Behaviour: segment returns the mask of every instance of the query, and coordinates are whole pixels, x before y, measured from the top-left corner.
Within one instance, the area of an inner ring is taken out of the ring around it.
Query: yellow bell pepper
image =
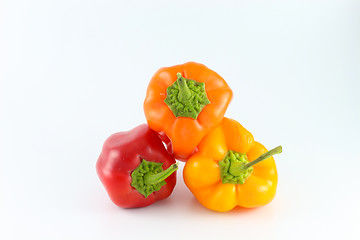
[[[198,152],[191,157],[186,163],[183,173],[183,177],[186,185],[202,205],[212,210],[222,212],[228,211],[237,206],[248,208],[252,208],[262,206],[268,204],[275,197],[277,185],[277,170],[272,155],[282,152],[281,146],[280,146],[268,152],[264,146],[254,140],[252,134],[236,121],[228,118],[224,118],[221,124],[207,134],[198,146]]]

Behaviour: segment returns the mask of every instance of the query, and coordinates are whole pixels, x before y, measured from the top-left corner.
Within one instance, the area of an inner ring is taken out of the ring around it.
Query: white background
[[[87,1],[83,0],[51,1],[9,1],[1,1],[0,14],[0,239],[182,239],[186,237],[205,239],[311,239],[360,239],[360,155],[359,151],[360,119],[360,1],[354,1],[139,1]],[[252,132],[255,138],[269,148],[282,144],[284,153],[275,157],[279,176],[278,192],[273,202],[262,208],[219,213],[207,210],[198,203],[183,183],[182,172],[178,171],[178,183],[170,198],[146,208],[127,210],[116,207],[109,199],[95,172],[95,164],[104,140],[112,133],[127,130],[145,122],[142,106],[148,81],[158,68],[183,63],[189,61],[201,62],[219,73],[234,90],[234,98],[225,116],[236,119]]]

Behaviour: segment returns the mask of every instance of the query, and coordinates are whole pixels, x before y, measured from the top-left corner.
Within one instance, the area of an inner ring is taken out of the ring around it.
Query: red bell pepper
[[[167,198],[171,194],[176,183],[176,173],[174,173],[178,168],[174,157],[169,154],[165,148],[157,133],[149,128],[145,123],[127,132],[121,132],[111,135],[105,142],[101,153],[96,165],[97,173],[107,192],[111,200],[117,205],[124,208],[129,208],[144,207],[152,204],[157,201]]]

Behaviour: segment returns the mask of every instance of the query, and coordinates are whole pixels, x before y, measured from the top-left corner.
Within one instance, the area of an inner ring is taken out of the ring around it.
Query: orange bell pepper
[[[176,158],[184,161],[196,151],[196,147],[205,135],[213,128],[220,124],[227,108],[232,98],[232,91],[222,77],[202,64],[191,62],[183,64],[159,69],[152,78],[148,86],[146,97],[144,103],[144,111],[149,127],[160,133],[166,143],[171,146],[167,149],[172,149]]]
[[[262,206],[268,204],[275,197],[277,185],[277,172],[274,159],[272,155],[282,152],[281,146],[274,149],[268,152],[264,146],[254,140],[252,134],[236,121],[225,117],[219,126],[208,133],[201,142],[198,147],[198,152],[187,161],[183,171],[183,176],[185,183],[190,190],[201,204],[212,210],[222,212],[228,211],[237,206],[248,208],[252,208]]]

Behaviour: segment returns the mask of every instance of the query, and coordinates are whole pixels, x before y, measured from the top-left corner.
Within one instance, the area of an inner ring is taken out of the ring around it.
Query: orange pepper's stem
[[[279,146],[263,154],[255,160],[246,164],[244,168],[246,169],[266,159],[276,154],[278,154],[282,152],[282,146]]]
[[[210,103],[209,99],[207,97],[205,87],[205,83],[196,81],[191,79],[187,79],[183,77],[181,73],[177,73],[177,79],[172,85],[168,87],[166,91],[167,95],[164,101],[171,110],[175,117],[188,117],[196,120],[198,116],[202,110],[206,105]]]
[[[181,73],[177,73],[177,81],[179,88],[179,94],[178,96],[180,101],[185,101],[191,98],[191,92],[185,80],[182,76]]]

